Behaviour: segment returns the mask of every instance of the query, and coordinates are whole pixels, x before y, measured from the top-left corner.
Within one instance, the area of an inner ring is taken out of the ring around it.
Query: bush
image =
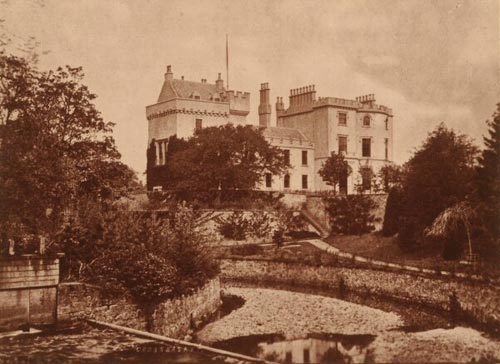
[[[57,249],[66,253],[66,272],[70,272],[73,278],[82,279],[106,287],[109,291],[127,293],[140,305],[151,305],[163,299],[187,294],[200,287],[218,273],[218,264],[206,246],[209,237],[197,230],[195,214],[187,205],[179,205],[166,220],[155,219],[150,216],[111,208],[99,210],[96,205],[90,204],[87,209],[82,209],[78,215],[72,217],[58,236]]]
[[[248,225],[248,233],[255,237],[260,238],[264,238],[268,236],[271,232],[272,228],[270,222],[271,218],[266,212],[260,211],[259,212],[255,212],[251,214],[247,221]]]
[[[371,213],[377,205],[370,196],[364,195],[348,195],[346,196],[339,196],[326,199],[327,205],[327,212],[329,213],[332,230],[332,232],[346,234],[357,234],[359,235],[373,231],[375,228],[373,224],[376,220],[375,216]]]
[[[218,217],[216,220],[220,234],[224,237],[228,239],[239,240],[244,240],[249,229],[249,222],[242,212],[238,211],[233,213],[227,217]]]

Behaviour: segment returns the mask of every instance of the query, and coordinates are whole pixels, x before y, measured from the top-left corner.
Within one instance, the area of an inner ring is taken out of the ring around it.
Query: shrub
[[[253,236],[259,238],[263,238],[268,236],[271,232],[272,228],[270,222],[271,218],[267,213],[260,211],[258,212],[253,212],[249,217],[247,221],[247,225],[248,233]]]
[[[238,211],[233,213],[227,217],[218,217],[216,220],[221,235],[228,239],[239,240],[244,240],[249,229],[249,222],[242,212]]]
[[[357,234],[359,235],[373,231],[375,228],[373,224],[376,220],[376,219],[372,212],[377,205],[370,196],[364,195],[349,195],[345,196],[339,196],[326,199],[327,205],[327,212],[329,213],[332,230],[331,232],[347,234]]]
[[[209,238],[197,229],[195,214],[192,209],[185,205],[178,205],[167,219],[155,219],[150,216],[112,208],[98,211],[97,206],[91,205],[97,209],[89,209],[71,218],[68,225],[58,234],[57,250],[66,252],[67,270],[72,272],[74,278],[83,279],[105,287],[110,291],[130,294],[135,301],[141,305],[150,305],[163,299],[189,293],[201,286],[218,273],[218,264],[206,246]]]

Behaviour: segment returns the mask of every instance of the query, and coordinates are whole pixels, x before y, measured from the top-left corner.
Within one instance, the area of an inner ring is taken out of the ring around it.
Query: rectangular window
[[[369,168],[362,168],[361,171],[362,183],[362,187],[364,191],[369,191],[371,188],[372,170]]]
[[[341,125],[347,125],[347,114],[345,113],[341,112],[339,113],[338,114],[338,124]]]
[[[265,175],[266,187],[270,188],[272,185],[272,175],[269,173],[268,173]]]
[[[371,157],[371,138],[363,138],[362,141],[362,156],[365,157]]]
[[[286,150],[286,149],[282,152],[284,152],[284,160],[286,164],[290,164],[290,150]]]
[[[308,163],[308,158],[307,153],[308,155],[307,151],[302,151],[302,165],[307,165]]]
[[[306,175],[302,175],[302,189],[308,189],[308,176]]]
[[[347,137],[345,136],[338,136],[338,151],[339,153],[344,152],[342,153],[347,154]]]
[[[196,119],[195,124],[195,130],[197,131],[201,130],[202,126],[202,119]]]
[[[284,188],[290,188],[290,175],[286,174],[284,177]]]
[[[388,138],[385,138],[384,142],[385,146],[385,160],[388,160],[388,142],[389,142]]]
[[[285,363],[292,363],[292,353],[291,351],[287,351],[285,355]]]
[[[385,121],[385,130],[388,130],[388,118],[386,118]]]

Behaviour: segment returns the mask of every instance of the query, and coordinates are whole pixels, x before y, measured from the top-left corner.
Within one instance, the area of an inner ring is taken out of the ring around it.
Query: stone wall
[[[141,330],[147,330],[146,317],[139,307],[123,297],[117,298],[110,298],[98,287],[80,283],[64,283],[60,285],[59,302],[59,315],[61,319],[79,318],[96,320]],[[185,336],[193,325],[197,325],[218,310],[221,304],[220,293],[220,283],[219,278],[215,278],[192,294],[175,299],[167,300],[157,306],[152,315],[150,331],[173,338],[181,338]]]
[[[221,262],[221,279],[226,280],[232,280],[256,283],[280,283],[322,288],[338,289],[341,281],[346,288],[355,292],[393,298],[401,301],[422,304],[435,308],[450,311],[450,302],[456,297],[462,313],[480,323],[498,329],[500,325],[500,288],[479,282],[468,282],[457,279],[440,277],[428,277],[400,272],[366,269],[321,266],[317,267],[294,263],[288,263],[259,260],[232,260],[226,259]]]
[[[57,293],[57,286],[59,282],[59,258],[44,258],[33,255],[8,257],[0,259],[0,331],[7,330],[13,330],[25,325],[38,325],[55,324],[57,319],[56,311]]]

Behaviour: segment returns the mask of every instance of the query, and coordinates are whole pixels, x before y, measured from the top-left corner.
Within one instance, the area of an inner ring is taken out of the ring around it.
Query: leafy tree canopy
[[[474,165],[478,150],[466,136],[457,134],[442,123],[432,132],[428,136],[426,140],[404,167],[405,171],[402,183],[402,194],[403,204],[401,213],[400,238],[403,244],[413,244],[421,237],[424,229],[429,226],[439,214],[447,208],[465,199],[473,189]]]
[[[48,219],[56,227],[64,212],[69,210],[83,196],[102,199],[116,196],[115,192],[125,193],[129,184],[135,177],[133,172],[118,160],[120,156],[111,133],[113,124],[104,120],[93,103],[96,97],[85,85],[81,84],[83,77],[81,68],[66,67],[44,72],[37,70],[33,64],[22,58],[8,55],[2,52],[0,58],[0,199],[1,210],[0,222],[5,228],[16,226],[37,233],[44,232],[49,226]]]
[[[352,171],[344,157],[344,153],[337,153],[332,150],[331,154],[323,164],[318,173],[326,183],[328,185],[333,187],[334,194],[336,192],[336,188],[342,180],[347,178],[352,172]]]
[[[167,171],[163,176],[164,181],[157,181],[171,189],[185,191],[206,191],[221,190],[221,191],[253,189],[263,178],[266,173],[277,175],[284,173],[287,168],[282,151],[278,148],[269,144],[263,136],[262,130],[251,126],[234,126],[229,124],[224,126],[204,128],[196,132],[194,136],[185,142],[178,142],[178,138],[170,138],[169,142],[175,150],[168,153],[165,167],[153,167],[148,170],[148,183],[154,169],[163,169]]]
[[[489,136],[484,138],[485,148],[478,160],[479,164],[476,171],[477,195],[482,203],[485,210],[488,227],[494,238],[498,240],[500,237],[500,220],[499,216],[500,206],[500,103],[497,103],[497,109],[493,115],[493,120],[487,122],[489,129]]]

